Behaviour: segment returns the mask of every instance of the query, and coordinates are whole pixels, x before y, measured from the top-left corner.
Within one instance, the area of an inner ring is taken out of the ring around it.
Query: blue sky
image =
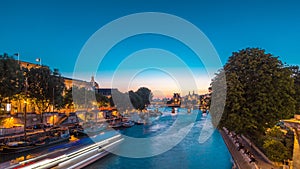
[[[152,1],[132,0],[86,1],[71,1],[45,0],[41,1],[25,0],[1,0],[0,5],[0,23],[0,53],[6,52],[10,54],[19,52],[21,60],[32,62],[37,58],[42,58],[42,64],[48,65],[52,68],[58,68],[63,75],[71,77],[79,53],[85,43],[93,33],[109,22],[126,15],[141,12],[160,12],[172,14],[187,20],[195,25],[204,32],[216,49],[224,65],[232,52],[248,47],[260,47],[277,56],[284,62],[291,65],[300,65],[298,54],[300,35],[300,3],[295,0],[280,1],[276,0],[250,0],[246,1],[234,0],[176,1],[150,0]],[[143,35],[124,40],[110,51],[98,70],[103,74],[96,74],[96,80],[104,87],[110,86],[106,79],[123,58],[118,56],[129,56],[132,52],[146,48],[159,48],[171,51],[186,61],[189,67],[199,73],[199,81],[201,90],[206,88],[210,81],[205,75],[205,71],[201,62],[191,59],[192,52],[183,45],[176,41],[166,37],[151,35]],[[91,75],[86,75],[81,77],[88,81]],[[168,85],[164,82],[156,86]],[[141,84],[137,84],[134,88]]]

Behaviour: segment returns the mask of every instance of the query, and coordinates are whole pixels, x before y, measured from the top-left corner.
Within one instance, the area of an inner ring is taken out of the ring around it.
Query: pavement
[[[251,142],[251,141],[244,137],[241,137],[240,141],[245,147],[246,148],[254,155],[257,161],[256,164],[257,165],[259,169],[279,169],[279,167],[274,166],[270,160],[268,160],[266,156],[252,143]]]
[[[244,158],[242,153],[239,151],[238,151],[236,146],[233,141],[230,137],[229,134],[228,136],[224,130],[220,130],[220,132],[226,145],[227,145],[228,150],[229,150],[234,161],[235,165],[238,169],[256,169],[256,167],[252,164],[251,164]]]
[[[250,142],[247,138],[238,136],[236,139],[233,139],[231,135],[228,135],[228,131],[224,130],[220,130],[220,132],[231,154],[237,168],[242,169],[280,169],[271,163],[266,158],[254,144]],[[250,160],[248,155],[244,153],[246,149],[250,151],[250,153],[254,155],[256,161],[251,163],[249,162]],[[236,142],[236,140],[240,141],[238,142],[244,145],[244,147],[242,150],[238,151],[238,144],[234,142]]]

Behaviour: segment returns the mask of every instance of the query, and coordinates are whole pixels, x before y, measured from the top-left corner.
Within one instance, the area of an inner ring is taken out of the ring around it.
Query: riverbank
[[[225,132],[224,130],[219,130],[220,133],[230,153],[233,159],[234,163],[234,164],[233,168],[240,169],[254,169],[256,168],[249,163],[250,162],[245,161],[242,155],[237,149],[236,145],[234,145],[234,143],[230,138]]]
[[[229,134],[228,130],[225,127],[223,130],[219,130],[222,136],[227,147],[231,154],[237,168],[242,169],[276,169],[279,167],[274,166],[257,147],[246,138],[244,136],[240,137],[233,134]],[[253,161],[251,158],[252,156],[254,159]]]

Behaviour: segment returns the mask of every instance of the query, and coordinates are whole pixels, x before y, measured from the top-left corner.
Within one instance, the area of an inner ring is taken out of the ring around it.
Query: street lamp
[[[28,84],[27,77],[25,77],[25,99],[24,103],[25,107],[24,110],[24,138],[26,141],[26,135],[27,137],[26,133],[27,119],[27,90]],[[26,72],[24,75],[26,76]]]
[[[53,115],[53,118],[52,123],[53,127],[54,127],[56,115]]]

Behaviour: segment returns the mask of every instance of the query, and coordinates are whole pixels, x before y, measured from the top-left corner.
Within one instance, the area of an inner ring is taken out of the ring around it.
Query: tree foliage
[[[142,102],[144,105],[148,105],[150,104],[150,100],[152,100],[153,94],[152,95],[151,90],[145,87],[140,87],[135,93],[139,96],[141,97]]]
[[[65,89],[64,94],[65,92],[63,99],[63,103],[64,107],[70,109],[74,109],[73,99],[72,92],[72,87],[68,89]]]
[[[145,108],[145,103],[146,103],[148,102],[144,100],[138,93],[138,92],[129,91],[129,95],[130,101],[132,105],[135,109],[141,110]]]
[[[51,76],[50,88],[52,88],[52,94],[51,92],[50,97],[52,97],[52,101],[51,103],[56,109],[60,109],[64,107],[63,98],[63,94],[65,87],[64,81],[58,69],[54,69],[54,70]]]
[[[19,63],[7,54],[5,53],[2,55],[0,55],[0,100],[0,104],[7,99],[9,100],[15,95],[21,93],[24,82],[24,79],[23,72],[20,68]]]
[[[255,136],[263,134],[266,129],[275,125],[279,120],[291,116],[295,111],[295,101],[293,97],[295,93],[294,86],[294,81],[292,77],[292,71],[283,65],[283,64],[278,58],[264,52],[264,50],[256,48],[247,48],[238,52],[234,52],[222,70],[218,73],[211,83],[214,95],[218,98],[218,91],[223,87],[218,84],[220,84],[220,80],[225,78],[222,73],[226,76],[227,93],[226,98],[226,102],[222,118],[219,124],[220,127],[224,126],[239,133]],[[220,116],[219,112],[212,110],[213,118]]]
[[[112,94],[112,102],[111,104],[116,106],[117,107],[119,111],[131,110],[132,109],[143,110],[149,103],[150,105],[150,99],[152,98],[152,94],[151,90],[145,87],[141,87],[135,92],[132,91],[132,90],[127,93],[123,93],[119,91],[114,91]]]
[[[63,104],[62,103],[63,99],[62,94],[65,87],[63,80],[58,71],[59,70],[55,70],[55,72],[53,72],[47,67],[38,67],[36,68],[31,68],[27,74],[27,81],[28,85],[27,92],[28,95],[37,107],[38,108],[38,112],[41,113],[45,111],[49,108],[50,105],[54,105],[56,108],[60,108]]]
[[[109,101],[109,99],[105,96],[101,95],[103,94],[97,93],[95,95],[97,103],[97,106],[100,107],[105,107],[110,106]]]
[[[286,159],[288,149],[287,151],[287,149],[282,142],[279,141],[274,139],[269,139],[265,141],[263,147],[267,156],[268,156],[270,160],[278,162],[282,162],[285,158]]]
[[[96,102],[95,90],[90,90],[84,87],[78,88],[80,87],[74,86],[72,88],[72,95],[74,103],[76,108],[91,108],[93,107],[93,103]]]
[[[293,76],[294,81],[294,85],[295,91],[294,97],[296,101],[296,106],[295,104],[296,112],[294,113],[299,114],[300,114],[300,74],[299,67],[297,66],[290,66],[289,68],[293,73],[292,78]]]

